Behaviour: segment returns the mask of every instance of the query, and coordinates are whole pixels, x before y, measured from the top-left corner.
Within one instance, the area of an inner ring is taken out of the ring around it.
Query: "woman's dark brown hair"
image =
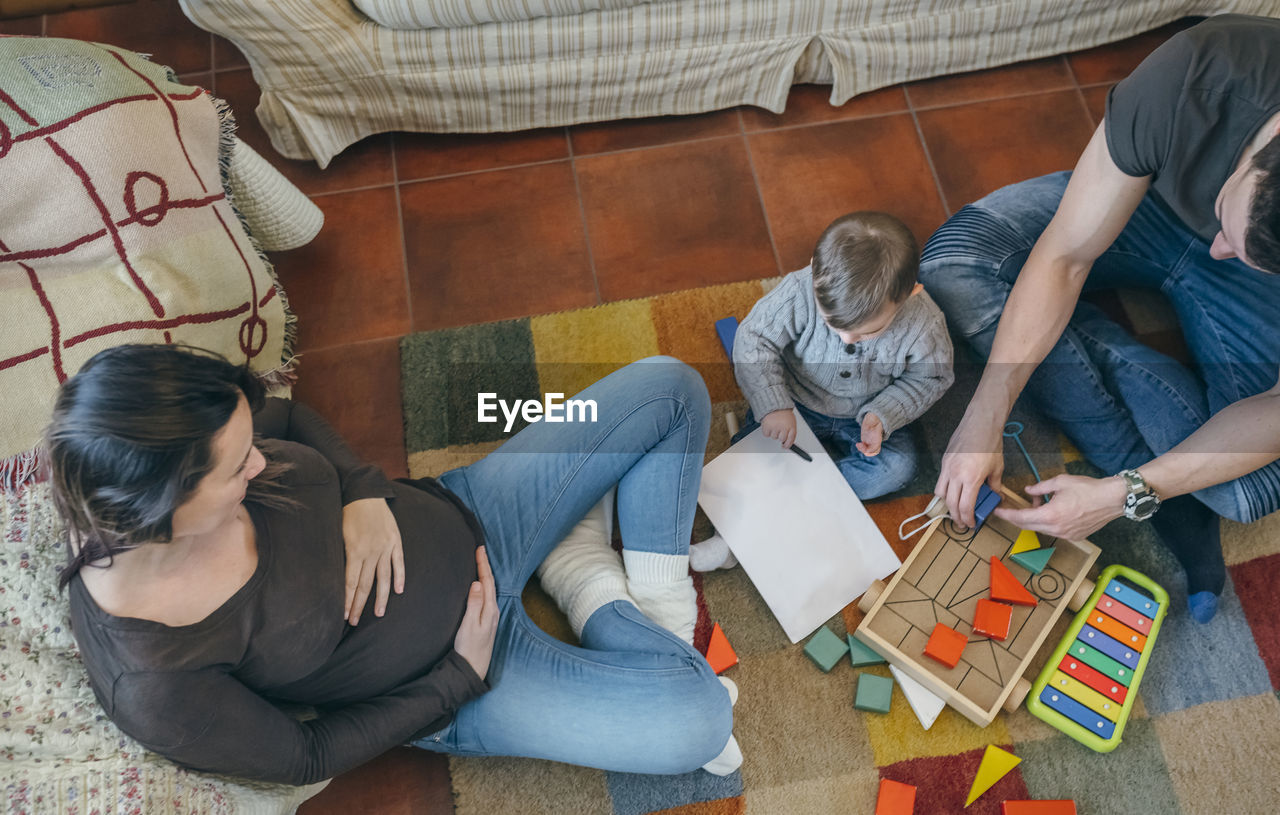
[[[53,501],[69,532],[69,561],[58,577],[60,589],[84,566],[147,543],[170,541],[174,511],[192,495],[200,481],[214,466],[212,443],[215,435],[227,425],[242,395],[255,413],[263,404],[264,390],[247,366],[235,365],[213,352],[177,345],[122,345],[99,352],[61,387],[46,435]],[[247,500],[268,498],[275,493],[272,476],[281,470],[269,464],[267,471],[250,482]]]

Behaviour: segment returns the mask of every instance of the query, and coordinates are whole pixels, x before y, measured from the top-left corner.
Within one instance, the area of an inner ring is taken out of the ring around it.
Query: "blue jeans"
[[[1280,277],[1259,272],[1234,259],[1219,261],[1209,257],[1209,244],[1188,229],[1149,192],[1113,245],[1095,261],[1085,290],[1120,287],[1158,289],[1168,297],[1176,311],[1197,371],[1145,346],[1091,304],[1079,302],[1064,333],[1029,380],[1026,392],[1092,463],[1109,473],[1140,465],[1169,450],[1225,406],[1268,389],[1276,383],[1280,346]],[[1035,241],[1055,214],[1070,175],[1064,171],[1006,187],[957,212],[930,238],[922,254],[920,278],[955,330],[983,357],[988,357],[1005,301]],[[1247,523],[1280,508],[1280,461],[1239,478],[1195,492],[1194,496],[1219,515]]]
[[[705,385],[694,370],[673,358],[655,357],[629,366],[588,387],[575,398],[597,402],[597,422],[531,424],[490,455],[472,465],[447,472],[439,480],[476,514],[484,530],[500,611],[497,636],[487,679],[492,690],[463,706],[449,726],[414,743],[418,747],[461,755],[500,755],[534,757],[624,772],[669,774],[693,771],[717,756],[729,740],[733,720],[729,696],[704,658],[678,637],[653,623],[630,602],[616,601],[597,610],[584,625],[579,648],[547,636],[527,615],[521,601],[522,589],[545,557],[612,486],[617,485],[618,520],[625,547],[667,554],[687,554],[710,421],[710,405]]]
[[[910,480],[915,472],[918,456],[915,444],[908,428],[901,428],[883,441],[879,455],[867,457],[854,447],[861,439],[859,422],[853,418],[839,418],[824,416],[796,402],[796,408],[819,440],[832,455],[838,468],[858,498],[864,501],[874,499],[903,488]],[[732,440],[734,444],[760,426],[749,408],[745,423]],[[819,451],[805,451],[813,455]]]

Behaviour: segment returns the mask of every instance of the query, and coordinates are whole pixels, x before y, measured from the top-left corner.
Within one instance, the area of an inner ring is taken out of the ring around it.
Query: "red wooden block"
[[[958,663],[967,641],[967,637],[942,623],[937,623],[924,649],[924,654],[931,657],[950,668],[954,668]]]
[[[1007,637],[1010,629],[1013,608],[1007,604],[979,598],[972,626],[975,632],[991,638],[1004,641]]]
[[[1073,800],[1026,800],[1018,801],[1010,800],[1002,803],[1001,815],[1077,815],[1077,810]]]
[[[1035,606],[1038,600],[1012,573],[997,557],[991,557],[990,562],[990,593],[991,599],[1028,606]]]
[[[917,790],[916,786],[881,778],[875,815],[913,815],[915,798]]]
[[[716,623],[713,628],[706,654],[707,661],[713,669],[715,673],[719,674],[738,663],[738,657],[728,641],[720,625]]]

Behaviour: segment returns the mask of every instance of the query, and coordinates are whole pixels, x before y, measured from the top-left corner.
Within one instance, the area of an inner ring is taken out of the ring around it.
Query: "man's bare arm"
[[[1099,126],[1076,166],[1054,217],[1034,246],[1005,305],[989,359],[976,392],[943,458],[941,473],[935,493],[944,496],[951,514],[967,525],[973,525],[973,508],[980,484],[999,481],[1003,469],[1001,431],[1013,404],[1035,367],[1042,362],[1066,326],[1094,261],[1115,241],[1149,188],[1151,178],[1126,176],[1113,162],[1106,144],[1104,126]]]
[[[1280,381],[1269,390],[1228,405],[1175,447],[1139,469],[1147,483],[1161,496],[1166,498],[1197,491],[1206,487],[1236,479],[1280,458]]]

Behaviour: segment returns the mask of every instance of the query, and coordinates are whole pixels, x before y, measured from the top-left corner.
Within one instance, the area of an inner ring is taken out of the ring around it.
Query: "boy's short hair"
[[[901,303],[909,296],[917,280],[919,253],[914,235],[900,220],[886,213],[873,211],[858,211],[842,216],[829,225],[818,240],[812,263],[812,275],[816,300],[829,325],[839,330],[851,329],[874,317],[889,303]]]

